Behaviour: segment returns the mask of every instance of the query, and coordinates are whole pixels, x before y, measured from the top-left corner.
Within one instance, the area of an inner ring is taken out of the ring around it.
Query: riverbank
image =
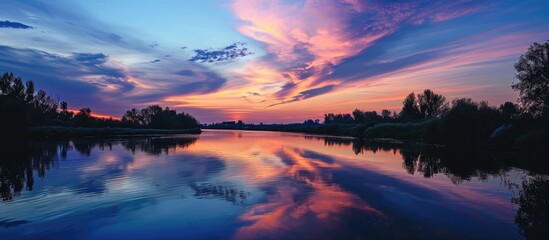
[[[28,129],[28,134],[30,137],[41,138],[53,138],[76,137],[97,137],[120,136],[138,135],[155,134],[199,134],[202,132],[200,128],[188,129],[146,129],[124,128],[96,128],[74,127],[48,126],[42,126],[40,127],[32,127]]]
[[[287,132],[301,133],[321,135],[342,136],[362,138],[364,131],[373,124],[315,124],[311,125],[299,124],[268,124],[258,125],[244,124],[246,125],[222,126],[218,126],[214,127],[210,126],[203,126],[202,129],[211,129],[234,130],[241,130],[264,131]]]

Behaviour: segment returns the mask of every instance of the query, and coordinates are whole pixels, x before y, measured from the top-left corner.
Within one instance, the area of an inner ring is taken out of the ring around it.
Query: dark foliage
[[[549,113],[549,41],[542,44],[533,43],[529,48],[525,54],[521,56],[519,60],[515,65],[515,76],[520,81],[512,85],[513,90],[519,91],[520,96],[519,100],[525,110],[526,110],[534,116],[547,116]]]
[[[549,179],[545,176],[538,176],[525,180],[522,184],[522,189],[519,194],[519,196],[513,199],[513,202],[519,206],[515,219],[515,223],[520,227],[520,233],[529,239],[545,239],[549,234],[549,209]]]
[[[45,91],[39,90],[36,94],[33,81],[27,81],[24,85],[22,79],[15,76],[11,73],[4,73],[0,80],[0,111],[2,114],[0,117],[0,130],[5,133],[0,141],[12,142],[18,138],[24,139],[27,132],[27,127],[48,126],[77,127],[94,128],[121,128],[125,127],[140,128],[171,129],[190,129],[199,127],[198,121],[192,115],[185,113],[179,113],[166,107],[164,110],[158,105],[153,105],[139,111],[135,109],[126,112],[122,121],[109,118],[98,118],[93,116],[91,108],[81,108],[78,112],[74,113],[68,109],[68,104],[64,101],[61,102],[47,95]],[[71,131],[75,133],[87,131]],[[49,131],[41,131],[46,134]]]
[[[501,115],[503,121],[508,122],[518,117],[520,113],[520,108],[518,105],[511,102],[506,102],[500,106],[499,109],[501,112],[502,117]]]
[[[27,121],[27,113],[25,110],[26,106],[24,102],[7,96],[0,96],[0,112],[2,113],[0,116],[0,145],[8,144],[12,144],[16,145],[26,137],[28,124]]]
[[[355,122],[355,120],[352,116],[351,114],[340,114],[342,113],[337,114],[331,113],[327,113],[329,114],[325,114],[324,118],[324,122],[325,124],[340,123],[349,124]]]
[[[416,120],[421,119],[421,114],[419,109],[417,100],[415,95],[412,91],[404,100],[403,103],[403,107],[399,115],[400,118],[406,120]]]
[[[475,102],[470,99],[461,98],[452,101],[452,108],[441,118],[440,125],[440,132],[442,141],[447,144],[454,145],[472,145],[476,146],[483,142],[487,142],[491,134],[500,125],[500,112],[493,107],[491,107],[485,102]]]
[[[148,107],[140,110],[134,109],[136,108],[127,111],[122,118],[122,124],[127,126],[134,127],[148,128],[161,129],[185,129],[198,128],[199,124],[198,120],[191,115],[187,113],[177,113],[176,110],[171,110],[167,107],[164,109],[157,105],[152,105]]]
[[[448,110],[448,105],[444,96],[435,93],[429,89],[425,89],[424,92],[417,95],[418,102],[420,113],[422,118],[426,118],[439,117]]]

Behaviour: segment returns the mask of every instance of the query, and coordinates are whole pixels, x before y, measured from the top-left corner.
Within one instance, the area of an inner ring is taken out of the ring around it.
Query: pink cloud
[[[236,16],[245,22],[238,28],[241,33],[265,45],[268,55],[259,61],[247,64],[250,73],[255,69],[260,68],[279,73],[260,80],[248,74],[242,76],[251,83],[267,83],[278,84],[280,92],[268,92],[281,103],[290,102],[301,92],[334,84],[339,84],[344,80],[334,80],[320,84],[317,80],[331,73],[333,68],[346,59],[355,56],[374,44],[380,39],[395,32],[404,23],[435,22],[444,21],[471,13],[479,9],[474,7],[463,7],[456,3],[443,5],[435,3],[431,6],[425,7],[413,2],[403,3],[380,3],[373,1],[366,1],[348,0],[342,1],[320,0],[309,0],[292,2],[277,0],[272,1],[262,0],[235,0],[231,6]]]

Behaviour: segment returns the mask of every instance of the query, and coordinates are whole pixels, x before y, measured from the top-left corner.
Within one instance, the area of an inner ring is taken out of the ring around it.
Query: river
[[[22,150],[3,155],[0,164],[1,193],[0,212],[0,239],[70,238],[76,239],[316,239],[519,239],[541,233],[528,221],[535,221],[536,213],[530,205],[539,205],[540,198],[547,197],[548,176],[505,165],[492,155],[446,153],[443,149],[418,146],[389,146],[352,139],[277,132],[206,130],[199,135],[147,136],[118,138],[36,142]]]

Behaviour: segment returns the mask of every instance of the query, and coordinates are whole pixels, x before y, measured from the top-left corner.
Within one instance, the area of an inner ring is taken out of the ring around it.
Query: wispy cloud
[[[289,100],[284,101],[267,106],[267,107],[271,107],[283,104],[304,100],[310,98],[327,93],[335,89],[335,85],[327,85],[327,86],[306,90],[301,92],[295,96],[294,96]]]
[[[245,47],[245,43],[237,42],[221,49],[194,49],[195,55],[188,60],[190,61],[204,63],[209,63],[225,61],[232,60],[238,58],[247,56],[253,54]]]

